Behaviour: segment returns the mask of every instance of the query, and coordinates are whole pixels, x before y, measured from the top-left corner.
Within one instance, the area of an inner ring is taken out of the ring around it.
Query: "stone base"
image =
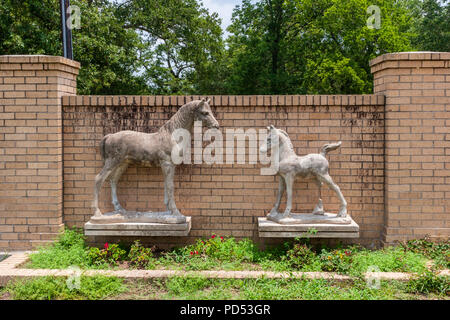
[[[266,238],[294,238],[298,237],[319,238],[359,238],[359,226],[352,218],[348,216],[350,220],[350,224],[341,224],[313,223],[282,224],[268,220],[265,218],[258,218],[258,227],[259,237]],[[310,232],[315,229],[318,232]]]
[[[103,214],[100,216],[92,216],[89,222],[93,224],[100,224],[123,223],[150,223],[173,224],[185,224],[187,220],[185,216],[181,215],[172,215],[170,211],[162,212],[147,212],[125,211],[116,211]]]
[[[269,214],[266,218],[271,221],[281,224],[287,225],[308,224],[329,224],[346,225],[351,224],[352,220],[350,216],[342,217],[338,217],[337,214],[329,213],[324,213],[323,215],[307,214],[297,214],[293,213],[288,217],[284,217],[280,214],[273,215]]]
[[[186,221],[185,223],[157,223],[135,222],[113,223],[93,223],[90,221],[86,223],[84,227],[86,236],[146,236],[150,237],[165,236],[186,236],[189,234],[191,227],[191,217],[185,217]]]

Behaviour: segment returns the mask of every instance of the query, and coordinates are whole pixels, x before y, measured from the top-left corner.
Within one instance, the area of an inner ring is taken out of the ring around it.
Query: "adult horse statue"
[[[100,152],[105,165],[95,179],[95,184],[93,205],[94,215],[90,221],[99,223],[106,222],[122,222],[126,221],[141,222],[176,223],[183,223],[187,220],[177,209],[174,199],[174,174],[176,164],[171,160],[172,149],[177,145],[172,133],[179,128],[191,131],[195,121],[200,121],[209,128],[219,128],[219,124],[213,115],[208,101],[203,99],[190,102],[180,107],[177,113],[170,118],[157,132],[148,134],[134,131],[123,131],[106,135],[100,143]],[[121,176],[126,170],[130,163],[146,166],[161,166],[164,177],[164,202],[167,208],[167,212],[127,212],[120,204],[117,197],[117,184]],[[108,178],[111,185],[112,202],[116,211],[103,215],[98,206],[98,198],[101,187]]]
[[[265,142],[260,149],[261,153],[266,153],[268,149],[277,150],[279,157],[279,165],[277,175],[279,175],[279,186],[276,203],[266,219],[285,224],[304,223],[323,223],[346,224],[350,223],[351,219],[347,216],[347,203],[338,185],[335,184],[328,172],[329,164],[325,156],[327,152],[340,148],[341,142],[330,144],[325,144],[321,149],[320,154],[309,154],[305,156],[297,156],[294,151],[290,138],[286,132],[271,125],[268,129],[269,133]],[[314,178],[319,188],[319,200],[313,212],[314,215],[297,215],[291,214],[292,204],[292,189],[296,175],[305,178]],[[320,191],[323,183],[326,183],[337,195],[341,203],[340,209],[338,215],[329,214],[324,212]],[[287,194],[287,205],[283,213],[278,212],[282,196],[285,190]]]

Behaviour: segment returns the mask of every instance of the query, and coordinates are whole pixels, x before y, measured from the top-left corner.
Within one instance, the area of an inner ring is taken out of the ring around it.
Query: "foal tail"
[[[106,141],[109,136],[109,134],[107,135],[105,135],[102,139],[100,143],[100,153],[103,160],[105,160],[106,155],[105,146]]]
[[[320,154],[325,157],[328,152],[336,149],[340,147],[342,142],[340,140],[339,142],[330,144],[325,144],[321,149]]]

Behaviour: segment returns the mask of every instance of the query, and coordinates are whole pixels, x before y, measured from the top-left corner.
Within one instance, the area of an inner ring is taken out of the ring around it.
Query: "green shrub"
[[[352,250],[348,249],[338,249],[329,251],[323,248],[319,256],[320,261],[322,270],[325,271],[333,272],[346,273],[350,270],[353,256]]]
[[[98,266],[106,264],[110,265],[115,266],[126,257],[126,251],[120,248],[118,244],[111,244],[105,243],[104,248],[100,249],[96,247],[91,247],[88,252],[88,256],[92,264]]]
[[[70,229],[66,227],[58,237],[55,242],[50,245],[40,247],[38,251],[30,254],[30,262],[26,267],[35,268],[58,269],[66,268],[72,266],[87,267],[90,263],[85,246],[85,239],[81,230],[76,228]]]
[[[213,235],[211,238],[206,240],[200,239],[193,245],[185,247],[181,252],[186,256],[194,258],[197,257],[203,257],[215,259],[225,262],[250,262],[254,261],[255,250],[256,252],[258,250],[255,244],[250,239],[244,239],[240,241],[236,241],[233,237],[226,239],[224,237]]]
[[[411,240],[410,240],[405,243],[401,243],[401,244],[405,251],[409,251],[421,254],[434,261],[434,265],[439,268],[450,268],[450,241],[446,240],[438,242],[432,242],[428,238]]]
[[[286,257],[291,267],[295,268],[300,269],[306,265],[307,265],[311,264],[316,256],[315,252],[311,250],[311,247],[306,244],[300,243],[295,243],[292,248],[288,251]]]
[[[450,295],[450,277],[446,276],[438,276],[436,272],[427,270],[421,274],[417,277],[413,278],[409,281],[407,285],[407,289],[409,292],[416,293],[428,294],[433,293],[441,295]]]
[[[138,268],[148,268],[150,264],[153,260],[153,255],[152,248],[147,248],[142,246],[139,240],[136,240],[131,247],[129,252],[128,255],[128,259],[130,263],[131,266]]]

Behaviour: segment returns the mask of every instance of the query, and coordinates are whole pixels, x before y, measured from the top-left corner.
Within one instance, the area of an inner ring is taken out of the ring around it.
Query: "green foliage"
[[[305,244],[299,243],[295,243],[292,248],[287,253],[287,259],[289,262],[291,267],[298,269],[300,269],[306,265],[307,265],[311,264],[316,256],[315,252],[311,250],[311,247]]]
[[[96,247],[91,247],[88,252],[88,256],[92,264],[97,266],[101,266],[105,264],[112,265],[110,266],[115,266],[126,257],[126,251],[120,248],[118,244],[113,244],[105,243],[104,248],[100,249]]]
[[[143,247],[139,240],[136,240],[131,247],[129,252],[127,258],[129,261],[131,266],[136,268],[143,269],[148,268],[153,266],[152,261],[153,263],[153,255],[152,248],[149,248]]]
[[[350,270],[352,262],[353,254],[352,250],[348,249],[338,249],[330,251],[323,249],[320,254],[319,257],[321,263],[321,267],[323,271],[346,273]]]
[[[427,270],[416,277],[408,281],[407,288],[408,291],[414,293],[428,294],[433,293],[441,295],[445,295],[450,296],[450,277],[446,276],[438,276],[434,271]]]
[[[85,246],[85,239],[81,230],[74,228],[72,229],[66,228],[59,236],[55,242],[49,246],[42,247],[36,252],[30,254],[30,261],[27,267],[34,268],[41,268],[50,269],[67,268],[71,266],[88,267],[90,263]]]
[[[96,300],[105,298],[109,296],[117,294],[125,290],[122,280],[117,278],[101,276],[87,277],[80,277],[80,289],[71,289],[67,286],[65,278],[49,277],[42,277],[30,280],[25,280],[8,283],[5,291],[11,294],[13,299],[22,300],[76,300],[81,299]]]
[[[425,0],[423,1],[413,1],[411,10],[414,10],[415,14],[415,22],[412,27],[415,33],[413,39],[413,43],[419,51],[433,51],[450,52],[450,31],[449,27],[450,19],[450,1],[446,0]]]
[[[426,238],[422,239],[418,239],[410,240],[405,243],[400,243],[405,250],[421,254],[425,256],[430,259],[432,259],[434,263],[434,267],[441,268],[450,268],[450,241],[446,240],[438,242],[433,242]]]
[[[352,259],[352,263],[350,273],[355,274],[361,274],[367,272],[370,267],[376,267],[382,272],[423,272],[426,268],[425,266],[426,260],[422,254],[406,251],[398,247],[387,247],[389,248],[374,251],[362,248],[355,252]]]
[[[228,93],[245,94],[309,93],[318,94],[357,93],[369,93],[372,89],[372,78],[368,61],[386,52],[411,51],[409,31],[413,22],[411,14],[403,1],[342,0],[312,0],[304,1],[260,0],[255,3],[249,0],[245,0],[234,11],[232,24],[228,29],[232,34],[229,39],[229,60],[230,76],[228,80]],[[381,29],[371,29],[366,26],[370,16],[366,10],[371,5],[377,5],[381,11]]]

